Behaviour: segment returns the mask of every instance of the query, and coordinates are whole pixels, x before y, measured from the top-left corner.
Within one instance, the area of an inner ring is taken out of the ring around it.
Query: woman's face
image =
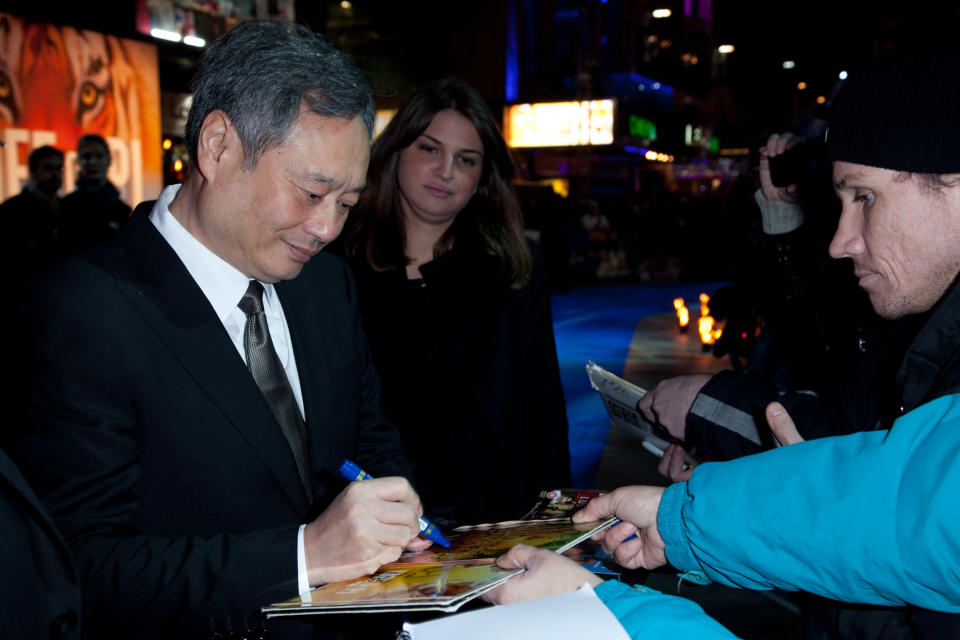
[[[398,180],[404,216],[409,223],[417,221],[427,224],[448,227],[477,190],[483,167],[483,145],[475,127],[467,118],[452,110],[445,110],[437,113],[422,134],[409,146],[400,152],[398,163]]]

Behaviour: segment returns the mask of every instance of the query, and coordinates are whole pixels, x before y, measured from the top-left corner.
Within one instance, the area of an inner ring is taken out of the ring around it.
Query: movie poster
[[[157,52],[153,45],[68,26],[33,22],[0,12],[0,139],[6,144],[0,151],[0,198],[5,199],[19,193],[28,175],[27,159],[31,149],[49,144],[65,152],[64,194],[73,190],[76,177],[76,143],[85,133],[98,133],[108,141],[112,160],[107,178],[120,190],[122,199],[132,206],[144,200],[155,198],[162,188],[160,111]]]

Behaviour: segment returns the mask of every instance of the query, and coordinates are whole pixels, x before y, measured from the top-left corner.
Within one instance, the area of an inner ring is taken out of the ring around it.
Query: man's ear
[[[197,169],[207,181],[214,181],[218,173],[228,166],[241,164],[243,159],[242,145],[235,129],[226,113],[221,110],[212,110],[204,119],[201,127],[197,145]]]

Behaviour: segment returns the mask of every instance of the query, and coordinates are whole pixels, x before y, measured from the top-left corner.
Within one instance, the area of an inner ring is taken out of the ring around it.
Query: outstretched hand
[[[497,566],[504,569],[525,569],[524,573],[513,577],[505,583],[481,596],[486,601],[495,604],[509,604],[574,591],[585,583],[596,586],[603,582],[600,578],[574,562],[554,552],[521,544],[515,546],[506,554],[497,559]]]
[[[663,487],[632,486],[619,488],[609,493],[591,499],[584,508],[573,515],[574,522],[584,522],[616,516],[622,522],[595,535],[593,539],[601,541],[605,551],[612,554],[617,562],[628,569],[642,568],[653,569],[666,564],[665,545],[657,529],[657,518]]]
[[[691,476],[697,464],[691,464],[686,462],[687,450],[682,446],[675,444],[671,444],[665,451],[663,457],[659,463],[657,469],[659,473],[674,482],[679,482],[688,480]]]
[[[772,402],[765,408],[765,416],[773,434],[781,446],[785,446],[798,443],[805,441],[798,431],[793,421],[781,403],[777,402]]]
[[[708,374],[695,374],[672,377],[661,381],[638,401],[637,408],[651,424],[663,426],[674,439],[681,440],[685,439],[686,418],[697,396],[712,376]]]

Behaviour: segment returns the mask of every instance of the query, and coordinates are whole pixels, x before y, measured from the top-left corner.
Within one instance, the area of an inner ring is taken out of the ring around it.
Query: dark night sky
[[[782,91],[793,91],[798,81],[805,81],[809,84],[808,96],[829,95],[841,70],[853,72],[866,64],[877,51],[886,48],[890,42],[907,43],[911,47],[923,47],[956,52],[960,2],[872,2],[837,0],[807,0],[803,2],[744,0],[714,0],[714,34],[719,40],[732,42],[738,47],[730,59],[730,88],[754,117],[761,117],[765,100]],[[786,58],[796,61],[796,68],[786,72],[781,65]]]
[[[734,43],[736,51],[728,57],[728,74],[724,82],[748,118],[762,120],[784,111],[796,94],[796,81],[805,80],[810,88],[798,98],[811,102],[817,95],[829,95],[841,68],[852,72],[870,59],[878,41],[905,34],[908,39],[958,48],[960,28],[960,2],[861,0],[713,0],[713,33],[717,41]],[[424,0],[401,4],[391,0],[354,0],[356,15],[367,16],[377,32],[377,41],[360,44],[352,52],[382,93],[389,94],[444,72],[464,75],[492,100],[502,99],[503,34],[502,17],[494,3]],[[84,3],[31,2],[0,0],[0,9],[19,15],[30,13],[34,18],[76,24],[117,33],[132,31],[133,0],[104,0],[93,13]],[[298,16],[322,22],[339,8],[325,0],[297,0]],[[184,90],[191,71],[186,67],[181,71],[172,67],[167,73],[171,90]],[[197,57],[183,46],[167,47],[167,58]],[[784,59],[796,60],[797,68],[788,72],[780,66]],[[349,31],[343,45],[351,49]],[[947,37],[935,35],[935,28],[947,33]]]

